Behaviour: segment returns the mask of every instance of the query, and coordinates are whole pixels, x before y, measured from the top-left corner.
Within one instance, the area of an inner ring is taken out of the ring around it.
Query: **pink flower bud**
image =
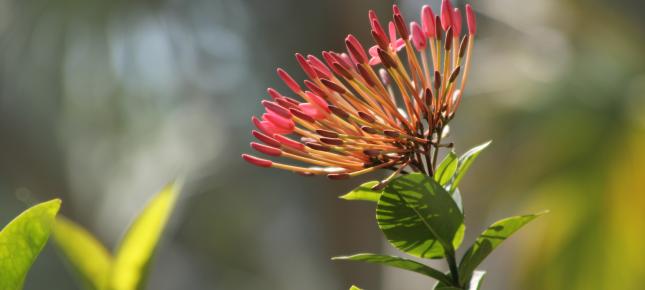
[[[476,20],[475,15],[470,4],[467,4],[466,7],[466,13],[467,23],[470,36],[471,35],[475,35],[477,27],[476,26]]]
[[[311,79],[316,79],[317,75],[315,71],[310,65],[303,55],[299,54],[301,53],[295,53],[296,59],[303,70],[307,76]]]
[[[252,135],[267,145],[270,146],[278,148],[282,145],[278,142],[278,141],[258,131],[254,130],[252,130]]]
[[[251,142],[250,145],[253,149],[257,151],[265,154],[270,156],[274,156],[278,157],[282,155],[282,151],[280,149],[273,147],[268,146],[254,142]]]
[[[267,121],[280,128],[289,131],[284,133],[290,133],[294,130],[295,126],[294,122],[290,119],[285,118],[280,116],[277,114],[270,111],[269,112],[262,115],[262,120]]]
[[[272,161],[255,157],[247,154],[242,154],[241,157],[246,161],[251,164],[261,167],[271,167],[272,165]]]
[[[288,110],[280,105],[274,102],[266,101],[268,100],[263,100],[261,103],[267,110],[277,114],[284,118],[290,119],[292,117]]]
[[[451,21],[453,8],[451,3],[450,0],[442,0],[441,11],[441,21],[442,27],[444,31],[447,31],[450,26],[451,28],[452,22],[453,21]]]
[[[321,109],[316,105],[309,103],[303,103],[299,105],[299,107],[303,112],[311,117],[316,120],[320,120],[325,119],[328,115],[328,113],[327,113]]]
[[[325,77],[329,78],[331,76],[331,72],[327,66],[319,59],[315,56],[313,55],[309,55],[308,54],[307,59],[309,63],[314,69],[317,73],[319,77]],[[325,76],[321,76],[321,74],[323,75]]]
[[[275,100],[285,97],[273,88],[268,88],[267,91],[268,94]]]
[[[367,55],[364,48],[358,40],[357,38],[350,34],[346,37],[345,41],[348,52],[354,61],[354,62],[359,63],[367,63],[368,61]]]
[[[281,135],[273,135],[274,140],[275,139],[283,145],[287,147],[301,151],[303,151],[305,148],[304,144],[298,142],[290,139]]]
[[[277,68],[277,73],[279,76],[283,81],[294,93],[298,93],[302,91],[300,86],[287,72],[280,68]]]
[[[412,30],[412,40],[415,47],[418,51],[423,51],[426,47],[426,35],[419,24],[415,22],[411,22],[410,27],[411,32]]]
[[[434,38],[436,34],[435,35],[436,30],[435,25],[435,16],[430,6],[426,5],[424,5],[422,9],[421,15],[421,19],[422,25],[423,30],[429,38]]]
[[[451,21],[452,21],[453,31],[453,37],[458,39],[460,37],[462,29],[462,16],[460,11],[459,8],[454,8]]]

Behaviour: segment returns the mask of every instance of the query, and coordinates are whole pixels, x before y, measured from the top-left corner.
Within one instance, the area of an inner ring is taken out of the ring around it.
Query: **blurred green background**
[[[336,198],[362,180],[331,182],[323,178],[303,178],[286,172],[249,167],[238,156],[248,149],[251,114],[259,114],[267,85],[285,90],[273,71],[278,65],[303,78],[292,55],[296,52],[317,54],[324,49],[342,50],[345,35],[352,32],[365,43],[370,42],[367,9],[375,8],[383,20],[390,12],[390,1],[312,1],[136,0],[132,1],[68,0],[0,0],[0,225],[4,225],[30,203],[55,197],[64,199],[63,213],[92,230],[106,245],[113,246],[126,226],[151,195],[176,176],[187,176],[186,187],[157,254],[148,289],[347,289],[352,282],[367,289],[429,289],[432,283],[421,276],[375,266],[328,261],[331,256],[362,251],[395,252],[383,240],[375,224],[372,204],[344,202]],[[645,125],[645,3],[641,0],[547,0],[533,1],[489,0],[471,1],[478,13],[479,29],[469,87],[452,130],[458,153],[492,138],[495,142],[479,159],[462,185],[466,208],[467,242],[493,221],[506,216],[548,209],[552,212],[516,234],[482,266],[489,272],[483,288],[537,290],[607,289],[638,290],[645,288]],[[52,245],[47,247],[28,277],[26,289],[78,289]],[[400,1],[408,20],[416,19],[423,3],[438,8],[439,0]]]

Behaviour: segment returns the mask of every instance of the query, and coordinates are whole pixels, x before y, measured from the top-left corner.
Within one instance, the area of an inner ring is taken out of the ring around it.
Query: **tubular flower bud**
[[[428,38],[434,38],[436,30],[435,29],[435,16],[430,6],[426,5],[424,5],[422,9],[421,16],[421,21],[423,30],[426,34]]]
[[[259,118],[254,116],[250,119],[257,129],[251,132],[258,141],[250,144],[253,150],[266,155],[292,161],[299,164],[280,163],[244,154],[242,158],[253,165],[288,170],[307,176],[320,175],[335,179],[344,179],[381,169],[392,169],[397,174],[402,172],[419,171],[432,175],[437,161],[428,156],[447,144],[438,144],[437,137],[442,135],[461,101],[468,74],[476,25],[473,11],[470,5],[465,7],[468,35],[462,36],[462,17],[458,8],[453,8],[449,0],[443,0],[439,17],[426,5],[420,10],[421,22],[407,22],[398,6],[393,6],[393,18],[388,22],[387,33],[373,10],[368,13],[374,44],[364,47],[352,34],[345,38],[346,53],[323,51],[321,56],[295,54],[296,61],[306,76],[306,80],[296,80],[283,69],[277,69],[278,76],[293,93],[284,95],[272,88],[266,89],[270,98],[261,102],[266,111]]]
[[[426,36],[422,29],[416,22],[412,22],[410,26],[410,30],[412,31],[412,40],[415,47],[418,51],[423,51],[426,47]]]
[[[453,33],[454,38],[459,38],[461,34],[462,28],[462,16],[460,11],[459,8],[454,8],[452,15],[452,19],[451,19],[453,30],[454,35]]]
[[[476,22],[475,15],[470,4],[467,4],[466,7],[466,11],[467,23],[470,36],[471,35],[475,35],[477,27],[476,26]]]
[[[441,9],[441,24],[444,31],[446,31],[453,25],[452,20],[453,8],[451,3],[450,0],[442,0]]]

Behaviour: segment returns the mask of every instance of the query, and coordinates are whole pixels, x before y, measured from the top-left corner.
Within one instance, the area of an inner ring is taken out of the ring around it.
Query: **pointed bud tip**
[[[280,149],[262,144],[254,142],[250,143],[251,148],[257,151],[270,156],[280,156],[282,155],[282,151]]]
[[[471,35],[475,35],[477,30],[475,14],[470,4],[466,4],[466,11],[467,23],[470,36]]]
[[[272,165],[272,161],[255,157],[247,154],[242,154],[241,157],[246,161],[251,164],[261,167],[271,167]]]

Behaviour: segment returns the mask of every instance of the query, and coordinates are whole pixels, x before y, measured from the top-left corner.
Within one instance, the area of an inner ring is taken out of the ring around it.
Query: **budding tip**
[[[247,154],[242,154],[241,157],[246,161],[251,164],[261,167],[271,167],[273,163],[272,161],[255,157]]]
[[[467,23],[470,36],[471,35],[476,35],[476,29],[477,31],[475,14],[470,4],[466,4],[466,11]]]
[[[280,149],[262,144],[254,142],[250,143],[251,148],[257,151],[270,156],[274,156],[278,157],[282,155],[282,151]]]

